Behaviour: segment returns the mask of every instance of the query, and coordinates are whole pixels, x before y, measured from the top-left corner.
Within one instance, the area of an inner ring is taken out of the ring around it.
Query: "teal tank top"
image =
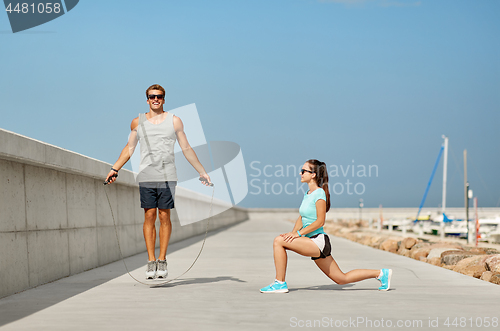
[[[312,223],[317,220],[317,216],[316,203],[318,200],[322,199],[326,201],[326,196],[325,192],[322,188],[318,188],[310,194],[307,194],[309,191],[305,194],[299,210],[300,215],[302,219],[302,227],[304,228]],[[323,227],[316,230],[305,235],[307,237],[311,237],[317,234],[324,233]]]

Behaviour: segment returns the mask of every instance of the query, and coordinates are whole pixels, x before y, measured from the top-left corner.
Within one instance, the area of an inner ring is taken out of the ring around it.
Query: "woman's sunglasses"
[[[306,172],[308,172],[312,174],[315,172],[309,170],[303,169],[302,168],[300,172],[302,175]]]

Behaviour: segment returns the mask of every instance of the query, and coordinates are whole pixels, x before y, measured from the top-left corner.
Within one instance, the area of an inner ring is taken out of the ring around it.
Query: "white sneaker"
[[[157,271],[157,262],[155,261],[148,261],[147,266],[146,275],[146,279],[153,279],[156,277]]]
[[[156,274],[158,278],[166,278],[168,274],[167,265],[167,261],[165,260],[157,260],[157,270]]]

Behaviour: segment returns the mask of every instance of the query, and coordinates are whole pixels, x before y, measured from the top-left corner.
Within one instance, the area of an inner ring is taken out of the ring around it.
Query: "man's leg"
[[[148,261],[156,261],[155,254],[156,231],[155,226],[156,217],[157,215],[156,208],[144,208],[145,214],[145,219],[143,227],[143,231],[147,250],[148,254]],[[161,232],[160,237],[161,239]],[[160,214],[161,217],[161,211]]]
[[[172,230],[172,226],[170,218],[170,209],[159,209],[160,226],[160,230],[159,234],[160,238],[160,249],[159,260],[165,260],[168,246]]]

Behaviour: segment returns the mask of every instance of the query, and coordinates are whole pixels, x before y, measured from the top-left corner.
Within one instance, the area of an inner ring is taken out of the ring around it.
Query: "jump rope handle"
[[[208,185],[212,187],[215,185],[212,183],[208,183],[208,182],[205,178],[201,177],[199,177],[199,180],[205,183],[206,183],[210,184]]]
[[[107,185],[109,184],[111,179],[114,178],[118,177],[118,174],[116,173],[112,175],[112,177],[111,175],[107,181],[104,181],[103,185]]]

